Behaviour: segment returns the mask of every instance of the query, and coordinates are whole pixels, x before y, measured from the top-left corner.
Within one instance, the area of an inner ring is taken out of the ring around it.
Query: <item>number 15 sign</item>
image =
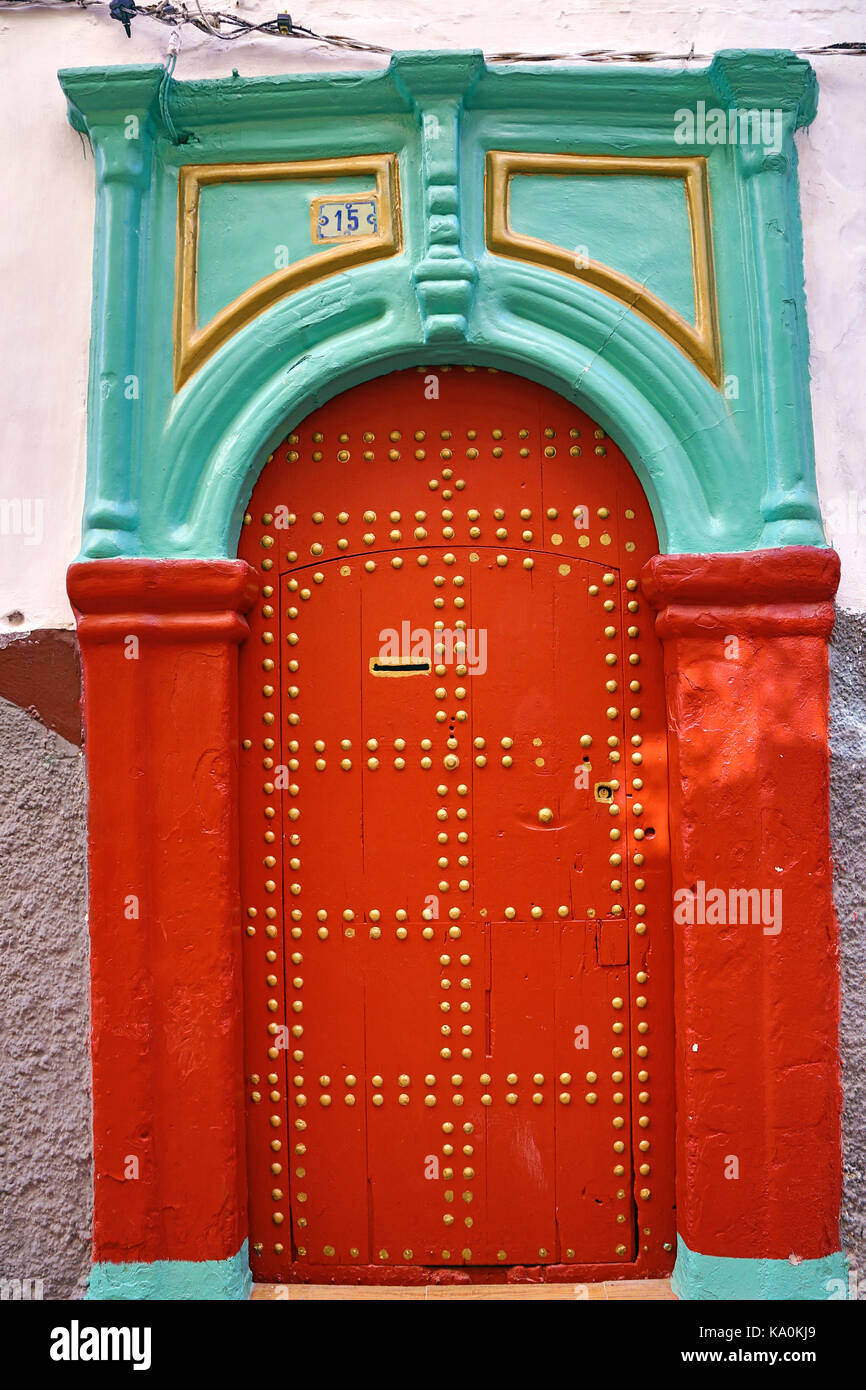
[[[314,241],[319,243],[351,239],[377,234],[378,228],[378,210],[376,195],[365,195],[360,197],[344,196],[340,197],[318,198],[312,204],[312,225]]]

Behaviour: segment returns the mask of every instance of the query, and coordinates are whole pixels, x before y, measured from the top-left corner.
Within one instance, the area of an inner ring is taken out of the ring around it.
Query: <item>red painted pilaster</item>
[[[247,564],[236,561],[174,561],[111,559],[75,564],[68,573],[68,590],[77,615],[84,671],[85,742],[89,774],[90,894],[95,1174],[94,1260],[109,1262],[225,1259],[238,1251],[246,1235],[242,1068],[240,918],[237,890],[237,645],[246,634],[245,613],[255,592]]]
[[[707,1255],[806,1260],[839,1250],[840,1090],[836,1046],[838,1011],[837,932],[831,890],[828,785],[828,641],[839,570],[838,556],[828,550],[790,548],[736,555],[656,556],[643,571],[643,589],[658,611],[655,627],[664,641],[671,762],[671,811],[677,1035],[677,1199],[679,1232],[689,1249]],[[731,890],[769,890],[757,913],[754,899],[731,898]],[[718,896],[710,907],[712,889],[724,893],[724,922]]]

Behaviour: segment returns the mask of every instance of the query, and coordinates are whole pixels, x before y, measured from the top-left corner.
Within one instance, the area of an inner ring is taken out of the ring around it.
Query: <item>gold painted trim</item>
[[[176,392],[218,348],[240,328],[288,294],[339,272],[348,267],[395,255],[402,249],[402,226],[397,156],[393,153],[311,161],[185,165],[179,170],[175,289],[174,342],[174,378]],[[197,284],[200,190],[205,185],[261,181],[329,179],[368,175],[375,180],[375,188],[362,196],[378,200],[378,232],[332,246],[306,257],[259,280],[218,313],[203,327],[198,326]]]
[[[717,389],[722,385],[722,366],[712,240],[712,226],[707,163],[705,157],[631,157],[492,151],[487,154],[485,178],[485,226],[487,247],[492,253],[546,267],[583,281],[627,305],[663,333],[696,364]],[[586,266],[577,267],[572,253],[547,241],[513,232],[510,223],[511,180],[515,174],[568,176],[633,174],[683,179],[690,227],[691,257],[696,320],[694,325],[638,282],[604,264],[590,260]]]

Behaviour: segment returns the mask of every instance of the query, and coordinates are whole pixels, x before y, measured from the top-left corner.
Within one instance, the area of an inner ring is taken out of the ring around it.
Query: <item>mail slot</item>
[[[379,676],[401,676],[424,675],[430,674],[432,667],[430,660],[410,661],[402,661],[398,659],[392,659],[370,658],[369,668],[372,674]]]

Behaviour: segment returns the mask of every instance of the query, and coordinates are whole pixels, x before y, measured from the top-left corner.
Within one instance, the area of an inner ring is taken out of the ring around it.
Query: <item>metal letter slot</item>
[[[398,659],[388,659],[370,658],[369,669],[373,675],[382,676],[396,676],[429,675],[432,668],[430,661],[402,661]]]

